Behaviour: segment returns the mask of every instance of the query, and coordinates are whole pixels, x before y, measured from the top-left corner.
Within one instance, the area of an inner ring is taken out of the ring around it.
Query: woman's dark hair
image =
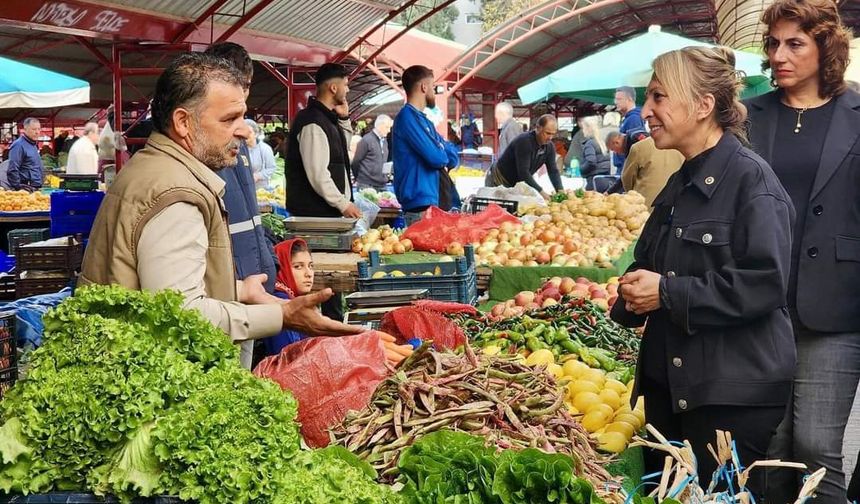
[[[193,109],[199,106],[205,97],[211,82],[219,81],[229,85],[234,85],[244,89],[245,85],[244,76],[233,64],[222,58],[207,54],[191,52],[182,54],[170,63],[157,81],[151,107],[153,124],[156,130],[164,134],[168,132],[174,111],[179,108]]]
[[[842,23],[835,0],[776,0],[763,12],[761,20],[767,28],[763,38],[763,50],[767,55],[770,42],[770,30],[779,20],[796,21],[802,30],[815,40],[819,50],[819,93],[821,97],[835,96],[845,91],[846,87],[844,77],[849,61],[849,52],[851,33]],[[769,59],[765,59],[762,66],[765,71],[771,69]],[[776,87],[775,78],[771,82]]]
[[[297,253],[302,252],[310,252],[309,248],[307,243],[301,240],[297,240],[292,243],[290,251],[291,256]]]

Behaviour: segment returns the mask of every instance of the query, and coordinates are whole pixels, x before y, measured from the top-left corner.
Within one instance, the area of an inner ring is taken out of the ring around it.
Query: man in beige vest
[[[641,130],[624,135],[614,130],[607,135],[606,142],[607,147],[615,153],[626,157],[621,177],[621,181],[625,190],[630,191],[634,190],[644,196],[646,205],[650,207],[657,196],[664,188],[670,176],[679,170],[684,161],[683,155],[678,151],[669,149],[663,150],[657,149],[652,138],[645,132]]]
[[[143,150],[139,151],[123,169],[106,195],[95,221],[84,260],[81,283],[118,284],[128,288],[152,290],[173,289],[184,294],[187,307],[197,309],[237,343],[274,335],[285,327],[316,335],[343,335],[361,332],[360,328],[346,325],[321,316],[315,307],[332,295],[330,289],[284,302],[264,292],[265,275],[257,275],[236,282],[225,208],[222,199],[225,183],[214,171],[235,165],[240,143],[250,133],[244,121],[245,105],[243,76],[227,61],[200,53],[187,53],[172,62],[158,80],[152,105],[152,117],[155,129]],[[250,354],[243,351],[243,364],[250,368]]]

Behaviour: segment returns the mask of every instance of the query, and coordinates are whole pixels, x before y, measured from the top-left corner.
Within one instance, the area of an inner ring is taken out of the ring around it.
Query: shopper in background
[[[184,53],[167,66],[156,83],[153,104],[153,122],[157,131],[151,135],[145,148],[135,154],[110,187],[99,209],[85,253],[79,285],[95,283],[120,285],[130,289],[156,291],[172,289],[184,294],[186,308],[195,309],[238,343],[277,334],[284,327],[309,333],[345,335],[359,333],[360,329],[320,316],[316,306],[332,296],[331,290],[326,290],[283,303],[265,291],[262,276],[254,276],[237,282],[223,200],[224,182],[215,173],[235,166],[240,144],[247,138],[248,128],[244,121],[246,79],[242,73],[224,59],[201,53]]]
[[[382,114],[377,117],[373,124],[373,129],[362,137],[352,161],[352,171],[359,189],[372,188],[378,191],[384,191],[388,180],[388,174],[383,173],[383,165],[387,162],[389,149],[388,142],[386,138],[394,122],[389,116]]]
[[[642,129],[625,135],[615,131],[609,133],[606,140],[607,147],[614,153],[625,156],[625,162],[621,177],[624,191],[635,191],[644,196],[646,205],[650,207],[657,196],[664,188],[670,176],[679,170],[684,161],[684,156],[675,149],[658,149],[649,134]]]
[[[782,417],[789,397],[795,360],[791,323],[785,306],[788,286],[793,208],[788,195],[766,162],[742,145],[746,112],[738,97],[743,84],[734,67],[734,54],[727,48],[690,47],[660,55],[653,63],[654,72],[643,111],[657,148],[680,150],[686,160],[654,202],[654,207],[635,248],[635,262],[621,279],[618,302],[613,307],[611,318],[631,328],[646,325],[639,357],[635,396],[644,395],[646,419],[670,440],[690,440],[697,461],[700,484],[707,486],[717,465],[707,449],[718,429],[731,432],[740,460],[746,464],[766,458],[770,438]],[[753,471],[748,485],[758,501],[764,489],[764,472]],[[647,472],[663,470],[663,454],[649,453]]]
[[[772,455],[807,464],[812,472],[824,466],[828,472],[817,491],[816,503],[846,503],[846,488],[842,457],[843,437],[860,375],[860,287],[854,279],[860,278],[860,196],[857,179],[860,172],[860,95],[846,88],[844,77],[849,58],[850,31],[842,24],[835,2],[828,0],[777,0],[763,13],[762,21],[766,29],[763,45],[777,90],[749,101],[750,137],[753,149],[771,164],[798,211],[794,228],[788,303],[793,322],[798,358],[792,400],[774,442]],[[769,476],[769,501],[778,502],[797,495],[797,472],[777,470]]]
[[[286,168],[287,190],[287,208],[294,216],[339,217],[361,218],[361,212],[353,202],[352,179],[348,146],[352,135],[352,131],[347,100],[349,71],[341,64],[328,63],[321,66],[316,73],[316,96],[309,99],[308,106],[297,113],[290,128]]]
[[[594,178],[597,176],[610,175],[611,171],[611,167],[610,152],[607,148],[600,134],[600,118],[597,116],[584,117],[582,121],[583,138],[582,158],[580,162],[581,175],[586,179],[586,190],[595,190]]]
[[[282,240],[274,249],[281,267],[277,274],[275,291],[274,295],[280,299],[291,300],[308,294],[312,291],[314,280],[314,264],[310,250],[306,242],[301,239]],[[265,356],[277,355],[286,346],[310,336],[300,331],[286,329],[277,335],[261,340],[265,350]]]
[[[423,212],[431,206],[438,206],[440,202],[440,182],[443,172],[457,167],[459,162],[456,147],[443,139],[424,112],[425,108],[433,108],[436,104],[433,73],[429,68],[419,65],[415,65],[406,69],[402,76],[402,83],[407,96],[407,103],[396,116],[392,130],[392,141],[391,148],[394,166],[394,187],[397,198],[402,207],[408,225],[420,220]]]
[[[233,260],[237,280],[260,278],[265,275],[262,282],[267,293],[272,294],[274,290],[276,267],[272,246],[266,238],[259,211],[253,174],[251,168],[248,144],[251,140],[251,132],[246,123],[245,141],[240,142],[235,165],[216,172],[226,185],[223,200],[227,212]],[[247,51],[241,45],[230,42],[223,42],[211,45],[206,51],[207,54],[223,59],[236,68],[241,76],[245,101],[248,97],[253,76],[253,63]],[[244,366],[250,368],[253,362],[254,342],[246,341],[241,344],[241,361]]]
[[[534,180],[534,175],[541,167],[545,166],[548,175],[555,191],[562,191],[563,187],[560,174],[556,162],[556,152],[552,139],[558,134],[558,126],[557,119],[549,113],[539,118],[533,131],[521,134],[512,142],[489,172],[485,181],[488,187],[500,186],[513,187],[520,182],[524,182],[539,192],[547,201],[551,196]]]
[[[252,131],[247,142],[250,166],[256,188],[265,188],[269,187],[271,178],[275,171],[276,166],[273,149],[264,141],[264,135],[259,125],[254,121],[250,119],[245,119],[246,123]]]
[[[623,86],[616,90],[614,101],[617,111],[622,115],[619,131],[624,134],[639,130],[645,130],[644,122],[642,116],[642,109],[636,106],[636,92],[635,88],[628,86]],[[618,173],[622,172],[625,160],[623,156],[613,155],[613,165]]]
[[[576,126],[568,146],[568,151],[564,158],[564,168],[570,167],[573,160],[576,159],[578,164],[582,157],[584,136],[582,122],[583,117],[578,117],[576,120]]]
[[[522,133],[521,127],[514,117],[514,110],[512,105],[508,102],[500,102],[495,107],[495,117],[496,125],[499,131],[498,142],[498,150],[496,154],[498,160],[512,141]]]
[[[25,190],[31,192],[41,189],[43,183],[43,163],[39,154],[38,141],[41,134],[41,126],[38,119],[27,117],[22,124],[22,135],[11,144],[9,155],[9,167],[7,176],[10,187],[14,190]]]
[[[96,146],[98,144],[100,135],[98,123],[93,122],[87,122],[84,127],[84,135],[70,148],[66,169],[66,174],[97,175],[99,171],[99,158]]]

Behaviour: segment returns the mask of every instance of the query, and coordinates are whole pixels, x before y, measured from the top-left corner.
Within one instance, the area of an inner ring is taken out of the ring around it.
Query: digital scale
[[[366,327],[370,329],[378,329],[383,316],[387,313],[399,307],[411,305],[415,301],[429,298],[429,289],[412,289],[410,290],[398,290],[367,292],[356,292],[345,296],[348,309],[344,316],[344,323],[351,325],[357,325]]]
[[[58,176],[61,180],[60,185],[60,189],[72,191],[94,191],[98,189],[99,179],[98,175],[60,173]]]
[[[312,251],[320,251],[347,252],[352,250],[352,242],[356,236],[354,230],[357,219],[351,218],[288,217],[284,219],[284,225],[286,230],[285,239],[293,239],[298,238],[304,240]]]

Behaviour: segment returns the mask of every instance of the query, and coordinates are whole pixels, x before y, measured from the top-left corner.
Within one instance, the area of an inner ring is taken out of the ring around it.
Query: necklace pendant
[[[796,134],[799,133],[801,128],[799,127],[801,126],[796,126],[794,130],[795,135]]]

